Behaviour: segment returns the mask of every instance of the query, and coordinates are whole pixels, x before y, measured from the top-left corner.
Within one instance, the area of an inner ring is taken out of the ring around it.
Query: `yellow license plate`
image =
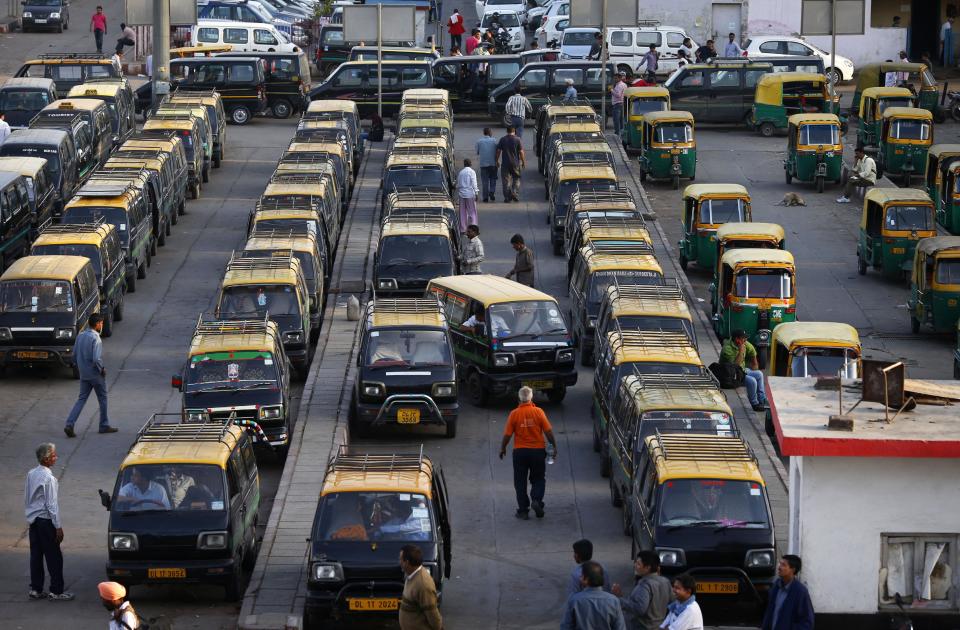
[[[18,351],[15,356],[19,359],[47,359],[50,354],[44,351]]]
[[[714,594],[729,595],[738,594],[739,590],[739,582],[715,581],[707,581],[703,582],[699,581],[696,583],[697,593],[708,594]]]
[[[399,599],[391,598],[348,598],[348,602],[349,610],[354,611],[395,611],[399,609]]]
[[[420,410],[416,409],[399,409],[397,413],[397,421],[401,424],[415,424],[420,422]]]
[[[183,579],[187,577],[186,570],[183,568],[150,568],[148,571],[148,578],[155,579]]]
[[[523,386],[527,386],[534,390],[546,390],[554,388],[554,384],[552,380],[534,380],[532,381],[527,381],[523,382]]]
[[[905,248],[899,247],[895,247],[891,250],[893,254],[904,254],[905,252]]]

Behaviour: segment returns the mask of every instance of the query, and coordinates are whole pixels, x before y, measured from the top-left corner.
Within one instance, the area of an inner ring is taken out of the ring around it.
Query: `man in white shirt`
[[[165,490],[161,485],[147,478],[139,467],[134,466],[132,472],[131,481],[122,486],[119,492],[118,503],[124,505],[124,509],[132,511],[164,509],[170,510],[170,503]]]
[[[484,248],[479,236],[480,231],[478,225],[470,224],[466,230],[466,239],[462,241],[461,264],[461,272],[465,275],[473,275],[482,274],[481,265],[485,258]]]
[[[51,443],[42,443],[36,450],[36,455],[39,465],[28,472],[25,485],[24,498],[25,515],[29,525],[30,563],[30,590],[27,597],[34,600],[47,599],[54,601],[69,601],[74,599],[74,594],[64,591],[63,558],[60,546],[64,536],[59,514],[58,483],[50,468],[57,462],[57,454],[55,445]],[[44,592],[44,560],[50,575],[50,593]]]
[[[512,124],[515,128],[517,136],[523,138],[523,127],[525,118],[528,114],[532,115],[533,111],[532,105],[528,99],[522,95],[520,86],[516,86],[513,94],[506,103],[505,108],[506,113],[510,118]]]
[[[5,114],[2,112],[0,112],[0,145],[8,138],[11,133],[11,129],[9,125],[5,120]]]
[[[875,161],[866,154],[862,146],[855,148],[855,157],[856,159],[853,172],[849,177],[844,187],[843,195],[836,199],[837,203],[850,203],[850,198],[855,187],[860,187],[865,188],[876,184],[877,171]]]
[[[457,177],[457,185],[459,204],[460,225],[462,230],[466,230],[466,226],[479,224],[476,203],[479,192],[479,187],[476,173],[472,167],[472,161],[469,159],[464,159],[462,168]]]
[[[704,630],[702,613],[695,597],[696,583],[691,575],[684,573],[673,579],[673,590],[676,600],[668,605],[668,614],[659,628],[670,630]]]

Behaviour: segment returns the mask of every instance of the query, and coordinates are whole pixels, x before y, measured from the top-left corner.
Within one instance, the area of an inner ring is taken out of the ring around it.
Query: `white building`
[[[852,433],[827,429],[828,415],[837,413],[837,391],[814,390],[815,379],[770,377],[767,390],[781,453],[789,458],[789,550],[803,559],[802,579],[808,586],[817,618],[817,629],[888,627],[897,591],[909,602],[908,611],[917,627],[954,628],[960,626],[960,573],[956,570],[960,548],[960,417],[955,406],[921,405],[886,424],[882,405],[862,402],[852,414],[856,423]],[[844,409],[852,407],[858,396],[845,392]],[[956,388],[956,381],[936,382]]]

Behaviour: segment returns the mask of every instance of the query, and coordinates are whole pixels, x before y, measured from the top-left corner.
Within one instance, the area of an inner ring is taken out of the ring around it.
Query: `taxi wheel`
[[[292,107],[289,101],[282,99],[275,102],[272,106],[272,112],[274,117],[278,119],[284,119],[289,118],[292,113]]]
[[[759,131],[762,136],[768,138],[774,136],[775,128],[772,122],[763,122],[759,127]]]
[[[456,437],[457,429],[458,417],[452,417],[454,418],[447,420],[445,438],[450,439]]]
[[[487,401],[487,394],[483,387],[481,376],[476,372],[470,374],[467,380],[467,385],[470,401],[474,406],[483,407]]]
[[[239,568],[242,562],[240,558],[234,558],[234,566],[237,567],[229,581],[225,586],[225,597],[226,601],[233,602],[237,601],[242,597],[244,592],[243,585],[243,572]]]
[[[858,275],[866,275],[867,269],[867,265],[863,258],[858,254]]]
[[[191,199],[198,199],[200,196],[200,183],[196,181],[190,188],[190,193]]]
[[[122,295],[115,305],[113,311],[113,319],[116,321],[122,321],[124,317],[124,300]]]
[[[918,334],[920,331],[920,321],[911,315],[910,317],[911,331],[914,334]]]
[[[137,269],[136,274],[137,279],[146,279],[146,262],[141,262]]]
[[[243,106],[237,106],[230,113],[230,118],[233,123],[239,125],[244,125],[248,123],[250,119],[250,113],[249,109]]]
[[[203,183],[207,183],[210,181],[209,178],[209,167],[203,169],[202,174],[202,179]]]
[[[71,375],[74,380],[78,380],[80,377],[79,370],[75,363],[70,366],[71,374]]]
[[[113,314],[113,309],[111,308],[106,311],[103,315],[103,326],[101,334],[103,338],[108,338],[112,336],[113,332],[113,325],[114,321]]]
[[[611,503],[614,507],[623,507],[623,501],[621,496],[615,485],[614,480],[611,478],[609,482],[609,488]]]
[[[551,403],[557,404],[561,403],[564,399],[566,395],[567,391],[566,385],[559,384],[552,389],[546,391],[548,399]]]
[[[816,189],[817,193],[823,193],[825,186],[825,178],[822,176],[816,176]]]
[[[136,280],[137,274],[127,275],[126,280],[127,292],[131,293],[135,293],[137,284]]]
[[[632,515],[628,504],[624,504],[622,512],[622,531],[625,536],[632,536]]]
[[[646,171],[641,168],[640,171],[640,179],[641,183],[645,182],[647,178],[647,175]]]

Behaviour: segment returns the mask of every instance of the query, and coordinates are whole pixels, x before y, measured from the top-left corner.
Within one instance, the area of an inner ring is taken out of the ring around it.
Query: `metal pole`
[[[607,84],[606,69],[608,57],[608,47],[606,38],[607,18],[607,0],[604,0],[602,8],[601,41],[600,72],[601,78],[601,111],[602,129],[606,130],[606,92]]]
[[[836,0],[831,0],[831,71],[832,73],[836,71],[835,53],[836,47]],[[830,88],[831,110],[834,106],[835,98],[835,82],[831,80],[829,84]]]
[[[153,103],[154,109],[169,92],[170,32],[170,0],[154,0],[153,33],[153,61],[152,65],[153,75],[152,79],[153,85]]]
[[[377,50],[378,72],[377,91],[378,101],[378,116],[382,119],[383,114],[382,113],[382,3],[377,3],[377,10],[378,23],[377,34]]]

